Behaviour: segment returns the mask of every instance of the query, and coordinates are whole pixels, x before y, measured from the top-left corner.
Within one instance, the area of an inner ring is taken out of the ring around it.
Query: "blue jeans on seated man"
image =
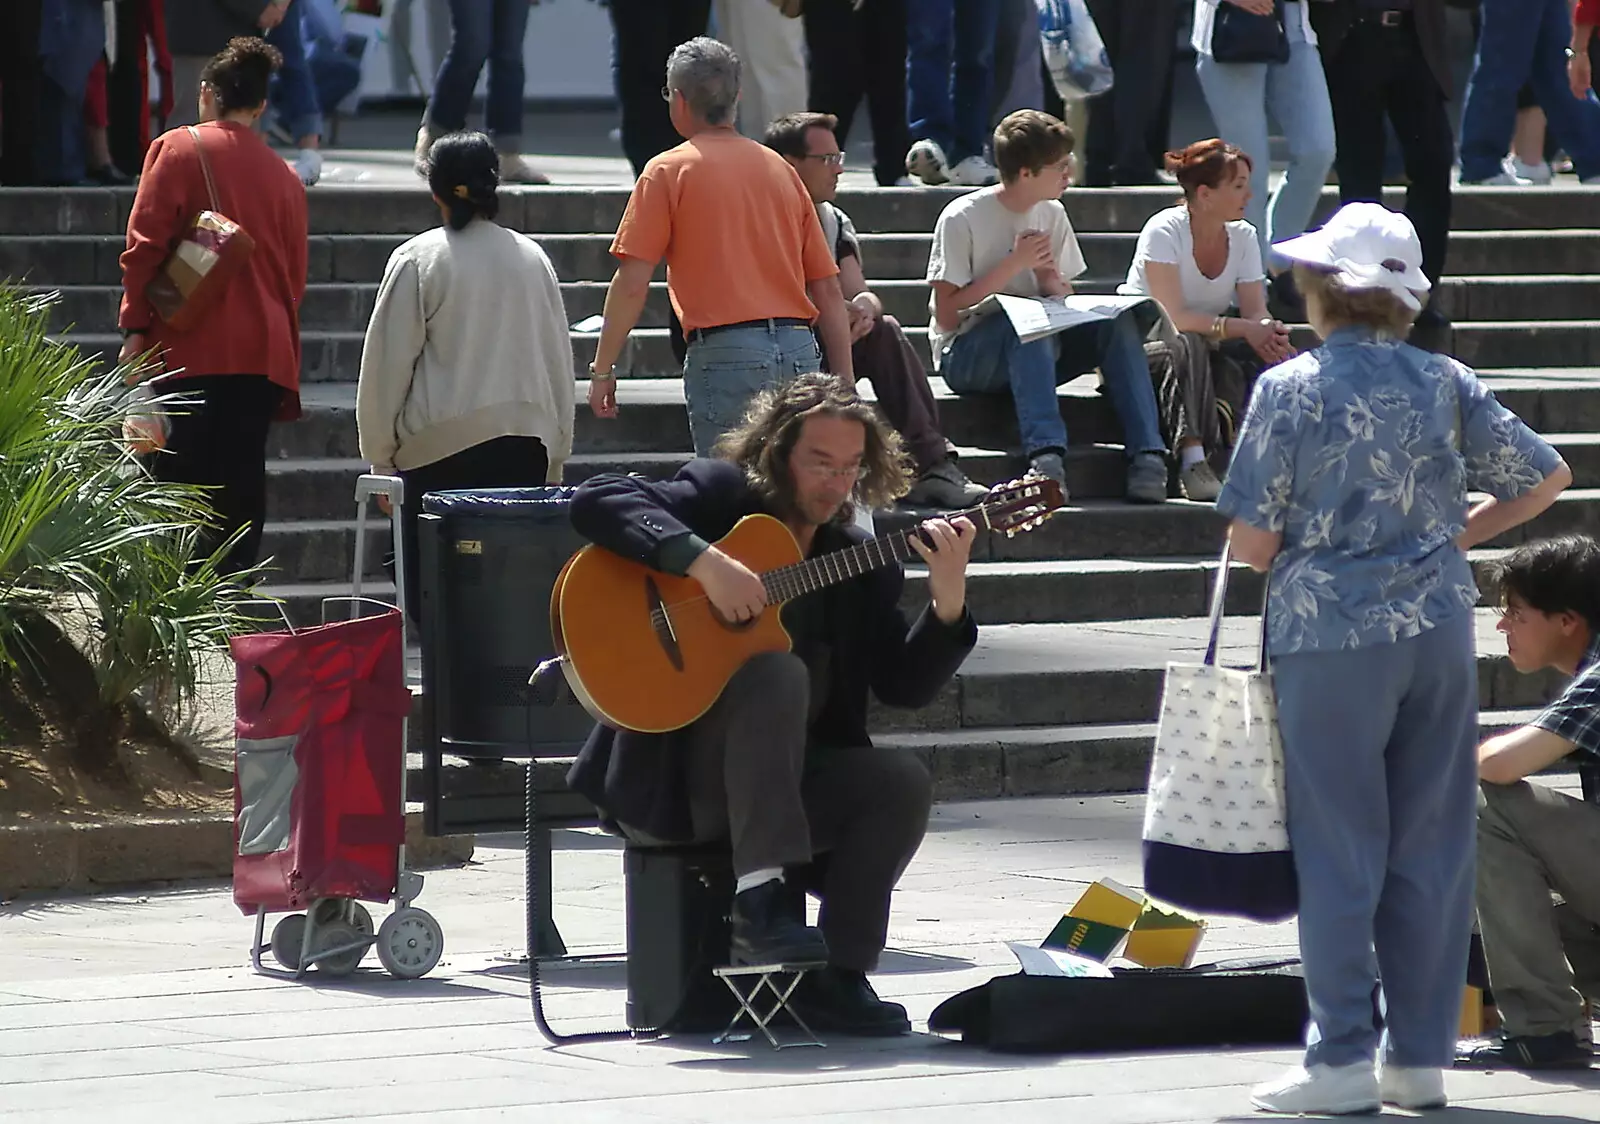
[[[1055,475],[1049,462],[1039,459],[1064,454],[1068,438],[1056,391],[1061,383],[1098,367],[1104,376],[1106,391],[1123,428],[1125,449],[1130,462],[1128,498],[1157,503],[1166,498],[1167,470],[1154,387],[1132,310],[1113,319],[1085,324],[1030,343],[1022,343],[1005,314],[992,314],[954,339],[939,369],[949,388],[959,394],[1012,392],[1024,452],[1046,475]]]
[[[820,371],[821,353],[811,327],[800,325],[765,325],[728,328],[697,338],[691,333],[683,370],[683,385],[696,456],[710,456],[720,437],[741,424],[749,405],[760,391],[787,383],[798,375]]]

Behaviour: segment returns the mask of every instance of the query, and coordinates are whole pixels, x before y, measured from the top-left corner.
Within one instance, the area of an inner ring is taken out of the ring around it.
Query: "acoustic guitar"
[[[915,526],[807,560],[787,525],[769,515],[747,515],[715,545],[762,577],[768,609],[747,622],[732,621],[716,611],[695,579],[668,575],[594,545],[583,547],[563,566],[552,591],[551,617],[554,648],[573,693],[597,721],[621,729],[657,733],[678,729],[698,719],[715,703],[729,680],[750,657],[761,652],[791,650],[791,641],[775,610],[784,602],[878,568],[920,559],[908,543]],[[980,529],[1012,535],[1037,526],[1065,504],[1061,487],[1053,480],[1032,475],[994,487],[979,505],[945,517],[967,516]]]

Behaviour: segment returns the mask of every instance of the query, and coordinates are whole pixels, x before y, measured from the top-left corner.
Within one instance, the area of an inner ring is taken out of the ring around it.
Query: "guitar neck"
[[[844,549],[764,572],[761,576],[769,605],[777,604],[886,566],[920,559],[910,545],[910,536],[920,528],[920,523],[910,528],[876,537]],[[943,518],[952,519],[965,515],[981,527],[987,524],[984,507],[980,506],[947,514]]]

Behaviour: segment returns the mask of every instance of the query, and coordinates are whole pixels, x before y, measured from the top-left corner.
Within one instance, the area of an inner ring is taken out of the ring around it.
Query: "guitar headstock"
[[[1031,472],[1021,477],[998,485],[990,489],[975,515],[974,522],[983,528],[1003,533],[1010,537],[1037,527],[1067,504],[1062,486],[1054,479]]]

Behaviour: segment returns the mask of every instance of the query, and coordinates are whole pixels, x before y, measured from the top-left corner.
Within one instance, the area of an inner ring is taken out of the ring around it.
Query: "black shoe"
[[[87,173],[87,179],[98,185],[109,186],[127,186],[133,184],[134,178],[123,171],[114,164],[108,164],[100,168],[90,169]]]
[[[871,1037],[885,1037],[909,1034],[912,1026],[903,1005],[879,999],[864,973],[830,965],[823,969],[809,973],[801,980],[790,1000],[790,1005],[812,1030],[819,1035],[830,1033]]]
[[[1268,310],[1273,317],[1289,325],[1303,324],[1307,322],[1307,314],[1304,300],[1297,287],[1292,271],[1286,270],[1271,277],[1268,283]]]
[[[1429,307],[1421,312],[1414,323],[1407,340],[1409,344],[1420,349],[1440,354],[1448,354],[1452,343],[1453,327],[1448,318],[1441,312]]]
[[[1578,1041],[1574,1033],[1568,1031],[1545,1035],[1509,1035],[1495,1041],[1475,1044],[1458,1053],[1456,1065],[1467,1067],[1493,1069],[1544,1070],[1589,1069],[1593,1060],[1592,1048]]]
[[[775,879],[735,895],[731,918],[731,962],[736,965],[796,964],[825,962],[828,955],[826,943],[820,931],[795,918],[784,882]]]

